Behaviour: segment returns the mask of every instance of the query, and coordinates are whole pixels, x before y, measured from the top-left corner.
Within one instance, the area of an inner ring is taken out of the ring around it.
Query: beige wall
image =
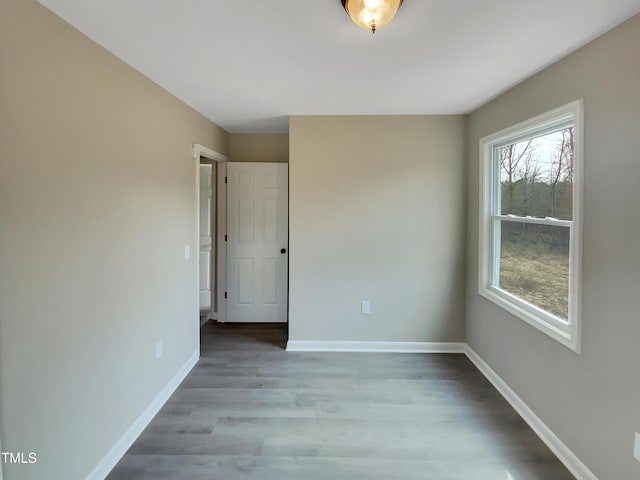
[[[319,117],[291,117],[290,126],[290,340],[416,341],[438,342],[463,340],[464,250],[464,116]],[[370,315],[360,315],[360,300],[370,300],[372,311]]]
[[[289,138],[288,134],[230,134],[230,152],[231,160],[237,162],[267,162],[286,163],[289,159]]]
[[[638,371],[638,343],[640,336],[638,297],[640,290],[640,218],[637,213],[640,202],[640,55],[640,15],[629,21],[543,71],[472,114],[469,122],[467,315],[467,341],[471,346],[600,479],[640,479],[640,464],[632,457],[634,432],[640,431],[640,377]],[[478,232],[477,209],[478,187],[478,142],[481,137],[561,105],[583,97],[585,110],[585,158],[583,281],[583,330],[582,355],[578,355],[477,295]]]
[[[0,412],[2,446],[5,451],[37,452],[37,465],[5,467],[8,479],[81,479],[87,475],[197,349],[195,201],[195,164],[191,157],[191,144],[200,143],[229,154],[227,134],[31,0],[3,0],[0,6]],[[155,342],[164,338],[164,357],[155,360]],[[184,244],[192,245],[192,260],[184,261]]]

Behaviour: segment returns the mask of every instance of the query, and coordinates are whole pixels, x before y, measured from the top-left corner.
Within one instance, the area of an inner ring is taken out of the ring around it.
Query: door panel
[[[252,245],[255,243],[254,232],[254,197],[242,196],[237,199],[238,204],[235,215],[231,218],[235,221],[237,232],[237,241],[241,243]]]
[[[199,218],[200,234],[199,242],[200,248],[198,261],[199,275],[199,302],[200,310],[210,310],[212,306],[211,266],[212,244],[212,226],[211,222],[212,214],[212,165],[200,165],[200,207]]]
[[[253,304],[254,265],[254,259],[250,258],[239,258],[236,260],[237,292],[237,303],[241,305],[249,305]]]
[[[269,163],[229,163],[227,167],[228,223],[228,278],[227,321],[232,322],[287,322],[288,224],[288,165]]]
[[[278,279],[277,277],[278,269],[278,264],[277,260],[265,258],[262,262],[262,299],[265,304],[277,304],[277,293],[278,289],[276,288]]]

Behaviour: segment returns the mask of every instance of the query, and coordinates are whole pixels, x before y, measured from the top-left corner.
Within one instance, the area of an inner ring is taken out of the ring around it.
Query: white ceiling
[[[406,0],[394,20],[374,35],[354,25],[337,0],[39,0],[45,6],[161,86],[230,132],[287,132],[289,115],[355,114],[445,114],[468,113],[553,62],[640,11],[640,0]]]

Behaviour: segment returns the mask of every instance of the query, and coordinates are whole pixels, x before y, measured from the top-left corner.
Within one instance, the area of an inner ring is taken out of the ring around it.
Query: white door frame
[[[226,163],[230,161],[229,157],[199,144],[193,144],[193,157],[195,169],[195,223],[196,253],[200,254],[200,228],[199,224],[200,210],[200,162],[202,157],[214,161],[217,170],[216,201],[217,216],[216,229],[217,258],[216,263],[216,285],[217,311],[212,313],[216,318],[218,322],[226,322],[227,316],[226,304],[224,297],[227,280],[227,251],[225,237],[227,233],[226,210]],[[199,311],[199,258],[196,262],[196,287],[194,295],[195,309],[198,313],[197,324],[200,324]]]

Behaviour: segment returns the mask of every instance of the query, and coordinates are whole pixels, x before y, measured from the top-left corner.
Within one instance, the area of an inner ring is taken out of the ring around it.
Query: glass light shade
[[[354,22],[363,28],[371,30],[375,33],[376,29],[388,23],[395,15],[403,0],[345,0],[344,5],[347,12]]]

